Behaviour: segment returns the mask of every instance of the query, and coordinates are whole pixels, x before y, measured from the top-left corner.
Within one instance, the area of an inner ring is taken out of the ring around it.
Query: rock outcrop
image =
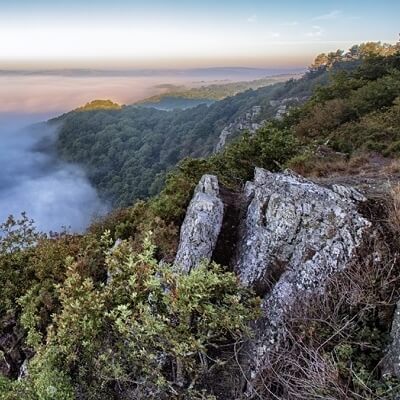
[[[211,175],[204,175],[201,179],[195,190],[194,195],[189,205],[180,233],[180,241],[178,250],[174,265],[178,269],[186,273],[188,272],[203,260],[210,260],[214,251],[222,225],[224,210],[224,206],[219,193],[219,186],[217,178]]]
[[[384,374],[394,376],[400,379],[400,300],[397,304],[393,319],[392,324],[390,335],[390,344],[387,350],[387,354],[384,361]]]
[[[308,95],[303,97],[293,97],[274,100],[270,100],[269,104],[268,113],[271,115],[266,119],[261,119],[261,115],[262,107],[258,105],[251,107],[251,109],[225,126],[220,133],[218,142],[215,147],[214,152],[217,153],[223,150],[229,137],[234,137],[238,134],[245,131],[251,134],[253,134],[262,127],[265,126],[269,119],[273,119],[282,120],[292,107],[301,105],[309,99]]]
[[[262,317],[256,324],[255,337],[247,350],[243,366],[250,380],[257,379],[269,351],[276,351],[284,341],[283,322],[294,304],[316,293],[323,293],[330,277],[349,266],[363,242],[364,235],[370,228],[370,222],[358,212],[358,203],[365,201],[363,195],[351,188],[339,185],[328,187],[319,185],[288,171],[281,173],[272,173],[256,167],[254,181],[246,183],[244,191],[244,214],[241,218],[235,254],[229,263],[244,284],[252,288],[263,298]],[[203,259],[211,259],[222,225],[224,207],[220,196],[216,177],[205,175],[196,189],[181,230],[181,239],[175,263],[186,273]]]
[[[336,185],[331,188],[320,186],[288,171],[274,174],[261,169],[256,169],[254,182],[246,183],[245,192],[249,204],[240,235],[237,254],[234,264],[235,270],[244,284],[253,288],[263,297],[263,316],[257,326],[256,338],[251,347],[251,371],[254,378],[261,369],[269,350],[275,350],[284,334],[280,327],[291,308],[295,303],[317,292],[323,293],[330,276],[346,268],[363,242],[363,237],[371,224],[358,212],[357,203],[366,199],[354,189]]]
[[[276,174],[256,168],[254,182],[247,182],[245,189],[245,195],[249,203],[241,234],[237,257],[234,267],[244,284],[257,288],[258,293],[265,294],[271,284],[271,276],[276,275],[277,269],[292,270],[302,265],[304,271],[298,276],[297,286],[311,287],[320,282],[320,273],[327,274],[343,268],[351,256],[353,251],[360,243],[364,229],[370,224],[358,212],[354,202],[366,200],[361,194],[352,189],[337,185],[330,188],[322,187],[291,172],[278,173]]]
[[[284,98],[280,100],[270,100],[269,105],[270,103],[270,106],[276,109],[275,112],[275,116],[274,118],[279,120],[283,119],[291,107],[300,105],[307,101],[309,97],[305,96],[306,97],[296,97]]]
[[[232,122],[225,126],[221,132],[218,142],[215,148],[216,153],[221,151],[225,147],[226,141],[229,136],[235,135],[240,132],[246,131],[253,134],[259,129],[265,125],[266,121],[258,121],[259,117],[261,113],[261,106],[253,106],[250,111],[241,116],[237,118]]]

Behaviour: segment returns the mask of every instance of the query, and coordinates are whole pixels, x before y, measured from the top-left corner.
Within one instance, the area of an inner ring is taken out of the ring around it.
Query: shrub
[[[64,283],[58,286],[60,309],[49,328],[46,342],[40,346],[30,364],[30,384],[39,399],[50,400],[47,394],[50,387],[56,399],[69,400],[72,392],[82,397],[103,399],[116,393],[145,399],[202,399],[211,394],[202,392],[202,379],[223,363],[226,350],[249,335],[248,323],[258,315],[258,300],[246,289],[240,286],[234,274],[224,271],[218,264],[202,265],[187,275],[182,275],[166,264],[157,262],[154,257],[155,248],[147,238],[142,254],[135,254],[126,240],[106,251],[106,264],[109,276],[107,283],[98,285],[90,278],[80,275],[76,261],[70,259]],[[103,243],[111,243],[108,232],[103,238]]]
[[[399,100],[396,99],[391,106],[383,110],[370,112],[362,117],[358,120],[344,124],[331,133],[331,141],[333,146],[339,150],[351,152],[355,151],[370,150],[376,151],[386,156],[395,156],[399,154],[400,128],[399,130],[400,114]]]
[[[320,136],[324,137],[329,132],[337,127],[349,118],[350,111],[345,101],[341,99],[333,99],[323,103],[319,103],[315,105],[310,113],[304,116],[294,128],[296,135],[303,137],[312,138]]]
[[[34,273],[34,267],[30,261],[34,254],[34,244],[40,239],[41,235],[36,232],[33,225],[33,221],[28,219],[27,215],[23,213],[20,219],[16,219],[11,216],[2,224],[0,224],[0,287],[2,295],[0,297],[0,314],[4,315],[9,311],[14,309],[17,298],[26,292],[31,285]]]

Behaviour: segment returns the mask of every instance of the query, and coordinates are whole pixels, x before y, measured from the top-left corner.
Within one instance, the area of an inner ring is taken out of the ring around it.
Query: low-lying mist
[[[130,104],[142,99],[164,92],[158,85],[165,84],[187,85],[185,86],[192,87],[215,83],[251,80],[282,73],[290,73],[295,71],[289,70],[279,70],[239,68],[204,68],[206,69],[183,70],[149,70],[127,71],[68,70],[38,71],[5,71],[0,69],[0,112],[22,112],[26,113],[51,112],[55,115],[68,111],[96,99],[110,99],[121,104]]]
[[[11,213],[16,217],[25,211],[28,217],[33,219],[38,229],[47,232],[65,229],[75,232],[83,231],[89,224],[94,217],[103,214],[107,211],[107,206],[99,198],[95,189],[91,186],[82,169],[77,166],[59,161],[52,149],[52,145],[56,139],[56,128],[50,128],[44,124],[29,125],[23,128],[21,126],[31,122],[26,115],[19,116],[15,115],[0,116],[0,221],[4,222]]]
[[[110,99],[122,104],[128,104],[163,91],[162,85],[166,83],[194,87],[217,82],[250,80],[290,71],[241,68],[205,68],[186,70],[156,70],[109,71],[84,70],[8,71],[0,70],[0,222],[4,221],[10,214],[17,216],[26,210],[28,217],[34,219],[38,228],[45,231],[58,231],[64,227],[73,231],[80,231],[87,227],[93,216],[105,213],[108,208],[100,199],[83,172],[78,166],[64,163],[57,159],[57,155],[49,151],[56,138],[56,131],[47,129],[45,125],[32,127],[31,123],[45,120],[63,113],[96,99]],[[26,125],[31,128],[20,129]]]

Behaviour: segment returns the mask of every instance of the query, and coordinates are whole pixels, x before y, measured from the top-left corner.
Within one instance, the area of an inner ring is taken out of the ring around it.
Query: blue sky
[[[372,40],[395,42],[399,32],[400,1],[391,0],[335,1],[320,1],[216,0],[192,1],[188,0],[160,1],[115,0],[111,1],[41,0],[0,0],[0,37],[5,38],[0,53],[0,66],[36,65],[79,66],[94,66],[99,65],[129,67],[224,66],[234,65],[251,66],[306,66],[318,52],[346,48],[355,43]]]

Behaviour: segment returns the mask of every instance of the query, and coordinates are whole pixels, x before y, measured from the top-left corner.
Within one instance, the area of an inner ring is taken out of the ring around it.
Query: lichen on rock
[[[371,226],[370,222],[360,214],[358,204],[366,200],[362,194],[351,188],[339,185],[321,186],[290,171],[272,173],[256,167],[254,180],[245,184],[243,197],[245,202],[244,213],[239,224],[238,239],[234,246],[236,250],[230,264],[243,284],[253,289],[262,299],[262,317],[254,324],[255,332],[243,358],[243,369],[247,372],[250,384],[261,372],[270,351],[276,351],[285,342],[284,322],[292,307],[300,301],[307,305],[307,296],[322,294],[333,275],[346,269],[356,257],[357,250],[362,246],[364,236]],[[187,273],[204,259],[211,260],[223,224],[224,208],[216,176],[204,175],[196,188],[181,229],[180,242],[174,266]],[[225,204],[227,216],[231,205]]]
[[[257,167],[254,182],[247,183],[245,191],[249,204],[242,226],[234,268],[244,284],[253,288],[263,297],[263,316],[256,326],[256,337],[251,346],[251,368],[253,377],[262,369],[263,361],[269,350],[276,347],[282,339],[281,325],[293,305],[311,295],[318,292],[322,293],[330,277],[348,266],[363,240],[363,236],[370,227],[371,223],[359,213],[357,203],[366,199],[353,189],[337,185],[333,188],[318,185],[290,171],[279,173],[272,173]]]
[[[219,193],[219,186],[217,177],[210,175],[204,175],[195,189],[193,197],[189,205],[180,233],[180,241],[174,265],[178,269],[186,273],[197,266],[203,260],[210,260],[214,251],[222,225],[224,210],[224,206]]]

